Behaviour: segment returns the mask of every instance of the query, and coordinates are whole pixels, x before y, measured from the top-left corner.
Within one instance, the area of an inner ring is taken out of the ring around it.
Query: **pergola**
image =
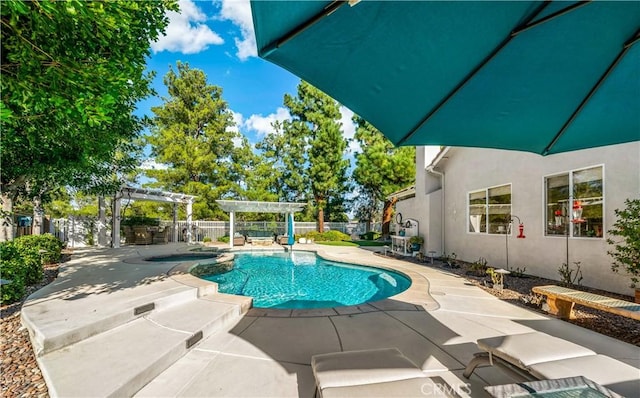
[[[285,230],[288,230],[289,218],[293,224],[294,222],[294,213],[301,211],[307,203],[277,202],[247,201],[228,200],[216,200],[222,210],[230,214],[230,222],[229,235],[230,239],[229,243],[231,248],[233,248],[234,227],[235,213],[238,212],[275,213],[289,214],[291,216],[286,218],[286,222],[287,224]]]
[[[192,206],[196,196],[179,193],[170,192],[125,186],[117,193],[113,211],[114,216],[112,219],[112,247],[116,248],[120,246],[120,212],[122,199],[143,200],[167,203],[173,203],[173,241],[178,242],[177,219],[177,204],[186,204],[187,222],[187,240],[190,244],[192,240],[191,230],[192,218]],[[102,209],[100,212],[102,217],[104,213]]]

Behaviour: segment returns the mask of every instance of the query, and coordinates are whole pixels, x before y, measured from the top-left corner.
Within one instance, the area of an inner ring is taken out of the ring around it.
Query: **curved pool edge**
[[[411,268],[420,266],[418,265],[400,260],[375,256],[374,252],[365,249],[357,248],[359,256],[353,257],[349,257],[348,262],[352,264],[388,270],[403,274],[411,280],[411,284],[408,289],[396,295],[388,297],[386,300],[396,300],[421,306],[426,310],[431,311],[439,309],[440,305],[432,296],[430,292],[430,284],[428,278]],[[296,249],[296,250],[316,252],[315,253],[326,260],[345,263],[347,259],[339,256],[340,254],[347,255],[352,253],[339,252],[340,248],[335,246],[336,250],[326,249],[325,246],[313,245],[316,247],[310,248]],[[361,259],[362,256],[366,256],[369,258]]]
[[[291,309],[251,308],[251,315],[256,316],[286,317],[309,316],[328,316],[392,310],[418,310],[433,311],[439,309],[441,305],[430,295],[430,284],[428,278],[412,268],[421,266],[409,262],[377,256],[370,250],[357,248],[357,256],[353,256],[354,253],[345,253],[341,251],[342,247],[330,246],[324,246],[313,244],[295,245],[294,251],[300,251],[311,252],[326,260],[340,263],[357,265],[376,268],[401,273],[412,281],[408,289],[398,294],[379,301],[350,306],[331,307],[316,309]],[[187,273],[182,273],[175,275],[174,280],[192,286],[205,289],[211,284],[215,284],[215,289],[217,293],[217,284],[199,278]],[[230,254],[247,251],[239,247],[232,250],[222,249],[221,254]],[[289,250],[274,246],[273,250],[260,250],[263,251],[284,251]],[[192,262],[191,266],[197,265],[196,262]]]
[[[207,295],[218,293],[218,284],[214,282],[205,280],[197,277],[190,273],[191,270],[203,262],[203,260],[196,260],[178,263],[167,272],[167,275],[173,280],[184,285],[198,289],[197,290],[197,295],[199,298]],[[220,263],[234,260],[235,255],[231,252],[222,251],[219,256],[211,258],[214,260],[207,263]]]

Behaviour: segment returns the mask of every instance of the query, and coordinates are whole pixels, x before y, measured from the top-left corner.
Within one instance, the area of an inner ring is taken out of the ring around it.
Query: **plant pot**
[[[422,244],[416,243],[412,243],[411,246],[411,250],[414,252],[420,251],[421,245]]]

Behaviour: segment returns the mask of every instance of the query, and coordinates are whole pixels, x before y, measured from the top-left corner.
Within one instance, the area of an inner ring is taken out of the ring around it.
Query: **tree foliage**
[[[27,179],[41,179],[59,171],[77,178],[86,169],[92,170],[104,162],[110,161],[116,147],[124,141],[131,142],[140,129],[139,122],[131,113],[137,101],[150,94],[149,77],[144,74],[150,41],[155,40],[167,24],[165,11],[176,7],[169,1],[149,2],[122,1],[118,2],[85,2],[79,1],[43,2],[5,1],[2,8],[2,142],[3,164],[2,182],[4,190],[20,188]]]
[[[627,199],[625,202],[626,207],[623,209],[616,209],[615,212],[617,219],[612,229],[608,231],[609,234],[621,238],[617,242],[610,238],[606,241],[613,246],[613,250],[607,253],[613,257],[612,271],[616,272],[623,271],[629,275],[631,283],[630,287],[637,287],[640,280],[640,199]]]
[[[194,217],[201,219],[220,218],[225,215],[217,206],[215,200],[219,199],[239,190],[240,169],[234,165],[234,156],[241,156],[234,146],[234,140],[240,136],[231,130],[233,126],[232,115],[222,97],[222,88],[208,84],[204,71],[190,68],[188,64],[178,62],[175,71],[172,67],[163,79],[168,91],[168,96],[163,99],[163,105],[151,108],[154,114],[153,125],[148,141],[151,145],[151,152],[157,161],[170,166],[164,170],[151,170],[146,173],[158,181],[155,185],[171,191],[177,191],[198,196],[193,208]]]
[[[344,158],[347,142],[343,135],[339,120],[341,116],[337,102],[316,88],[303,81],[298,85],[297,96],[286,94],[283,102],[291,115],[291,119],[275,125],[276,133],[268,136],[256,147],[262,151],[263,156],[276,168],[279,182],[277,186],[282,199],[287,201],[307,202],[315,206],[320,231],[325,220],[342,219],[344,206],[344,195],[348,188],[347,179],[348,160]],[[334,211],[325,214],[325,209]]]
[[[173,0],[148,2],[116,1],[87,2],[75,0],[55,2],[10,0],[3,2],[1,9],[1,89],[0,120],[2,132],[1,147],[3,166],[1,181],[3,200],[39,196],[63,183],[94,190],[106,190],[113,181],[113,165],[119,156],[130,153],[132,144],[142,128],[142,121],[131,114],[137,102],[151,93],[150,77],[145,71],[150,42],[156,39],[168,23],[165,11],[178,9]],[[132,162],[122,161],[120,165],[130,167]]]
[[[386,199],[388,195],[415,182],[415,147],[396,147],[387,139],[377,129],[360,117],[354,115],[354,121],[357,127],[355,137],[363,151],[356,153],[356,166],[353,173],[353,178],[359,187],[359,206],[356,212],[363,216],[369,216],[379,211],[383,204],[383,214],[388,216],[383,220],[383,235],[388,233],[390,214],[389,208],[393,203]]]

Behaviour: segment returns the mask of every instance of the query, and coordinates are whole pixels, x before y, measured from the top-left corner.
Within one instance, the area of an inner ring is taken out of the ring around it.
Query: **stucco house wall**
[[[623,208],[625,199],[640,197],[640,141],[553,155],[545,157],[523,152],[473,148],[448,148],[430,165],[424,166],[424,148],[418,148],[415,198],[398,202],[395,210],[403,212],[403,216],[417,218],[420,222],[421,233],[426,233],[426,250],[450,253],[455,252],[458,258],[467,261],[474,261],[481,257],[487,258],[489,266],[507,267],[507,243],[509,268],[526,268],[526,273],[559,280],[558,269],[567,259],[567,239],[563,236],[545,236],[545,177],[578,169],[602,165],[604,185],[603,224],[604,236],[600,238],[572,237],[568,239],[569,265],[575,269],[575,262],[580,262],[584,285],[624,294],[632,294],[627,276],[612,273],[611,258],[606,252],[612,248],[606,242],[607,232],[615,221],[615,209]],[[525,225],[525,239],[517,239],[517,223],[513,223],[515,231],[510,236],[469,233],[468,198],[469,192],[511,183],[511,210]],[[444,173],[444,179],[428,170]],[[444,219],[444,229],[439,223]]]

